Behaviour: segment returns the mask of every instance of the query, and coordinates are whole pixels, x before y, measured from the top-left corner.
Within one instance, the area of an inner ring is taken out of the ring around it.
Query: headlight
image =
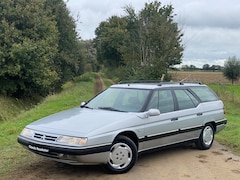
[[[82,145],[87,143],[87,138],[72,137],[68,136],[60,136],[57,140],[57,142],[66,143],[66,144],[75,145]]]
[[[22,136],[29,137],[33,137],[34,135],[34,131],[30,129],[26,128],[24,128],[21,133]]]

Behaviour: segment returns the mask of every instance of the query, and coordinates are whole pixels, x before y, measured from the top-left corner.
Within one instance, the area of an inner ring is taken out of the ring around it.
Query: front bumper
[[[88,164],[103,164],[107,163],[109,153],[111,146],[111,144],[104,145],[91,147],[84,147],[79,148],[68,146],[56,146],[53,144],[45,144],[42,142],[34,141],[30,139],[26,138],[22,136],[19,136],[17,140],[22,145],[30,151],[41,156],[57,161],[69,164],[77,165]]]

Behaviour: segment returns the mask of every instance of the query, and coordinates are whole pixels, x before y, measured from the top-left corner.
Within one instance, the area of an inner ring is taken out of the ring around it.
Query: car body
[[[37,154],[59,162],[77,165],[86,164],[103,164],[110,173],[124,173],[131,169],[137,160],[139,153],[154,149],[188,141],[194,141],[199,149],[209,149],[213,143],[214,135],[226,126],[227,121],[224,115],[224,107],[223,103],[212,90],[205,85],[198,83],[182,83],[144,82],[141,81],[137,82],[129,82],[113,85],[79,107],[54,114],[34,122],[26,126],[18,137],[18,142],[31,151]]]

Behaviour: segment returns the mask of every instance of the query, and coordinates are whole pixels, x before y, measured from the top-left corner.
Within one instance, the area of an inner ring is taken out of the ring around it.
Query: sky
[[[175,20],[178,24],[179,29],[181,29],[184,34],[183,40],[184,52],[182,65],[194,65],[197,67],[201,67],[205,64],[214,65],[219,65],[223,66],[225,61],[230,57],[235,56],[240,59],[240,5],[239,0],[160,0],[163,6],[170,4],[174,7]],[[145,3],[150,3],[150,0],[68,0],[67,5],[71,14],[77,21],[77,30],[80,36],[83,40],[92,39],[95,37],[95,30],[103,20],[104,22],[113,15],[124,16],[125,14],[123,7],[130,5],[138,12],[144,8]]]

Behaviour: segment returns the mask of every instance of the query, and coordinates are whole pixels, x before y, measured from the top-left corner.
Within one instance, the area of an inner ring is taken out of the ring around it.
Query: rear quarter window
[[[213,91],[206,86],[203,86],[199,87],[192,87],[190,88],[199,98],[202,102],[206,102],[219,100],[219,99]]]

